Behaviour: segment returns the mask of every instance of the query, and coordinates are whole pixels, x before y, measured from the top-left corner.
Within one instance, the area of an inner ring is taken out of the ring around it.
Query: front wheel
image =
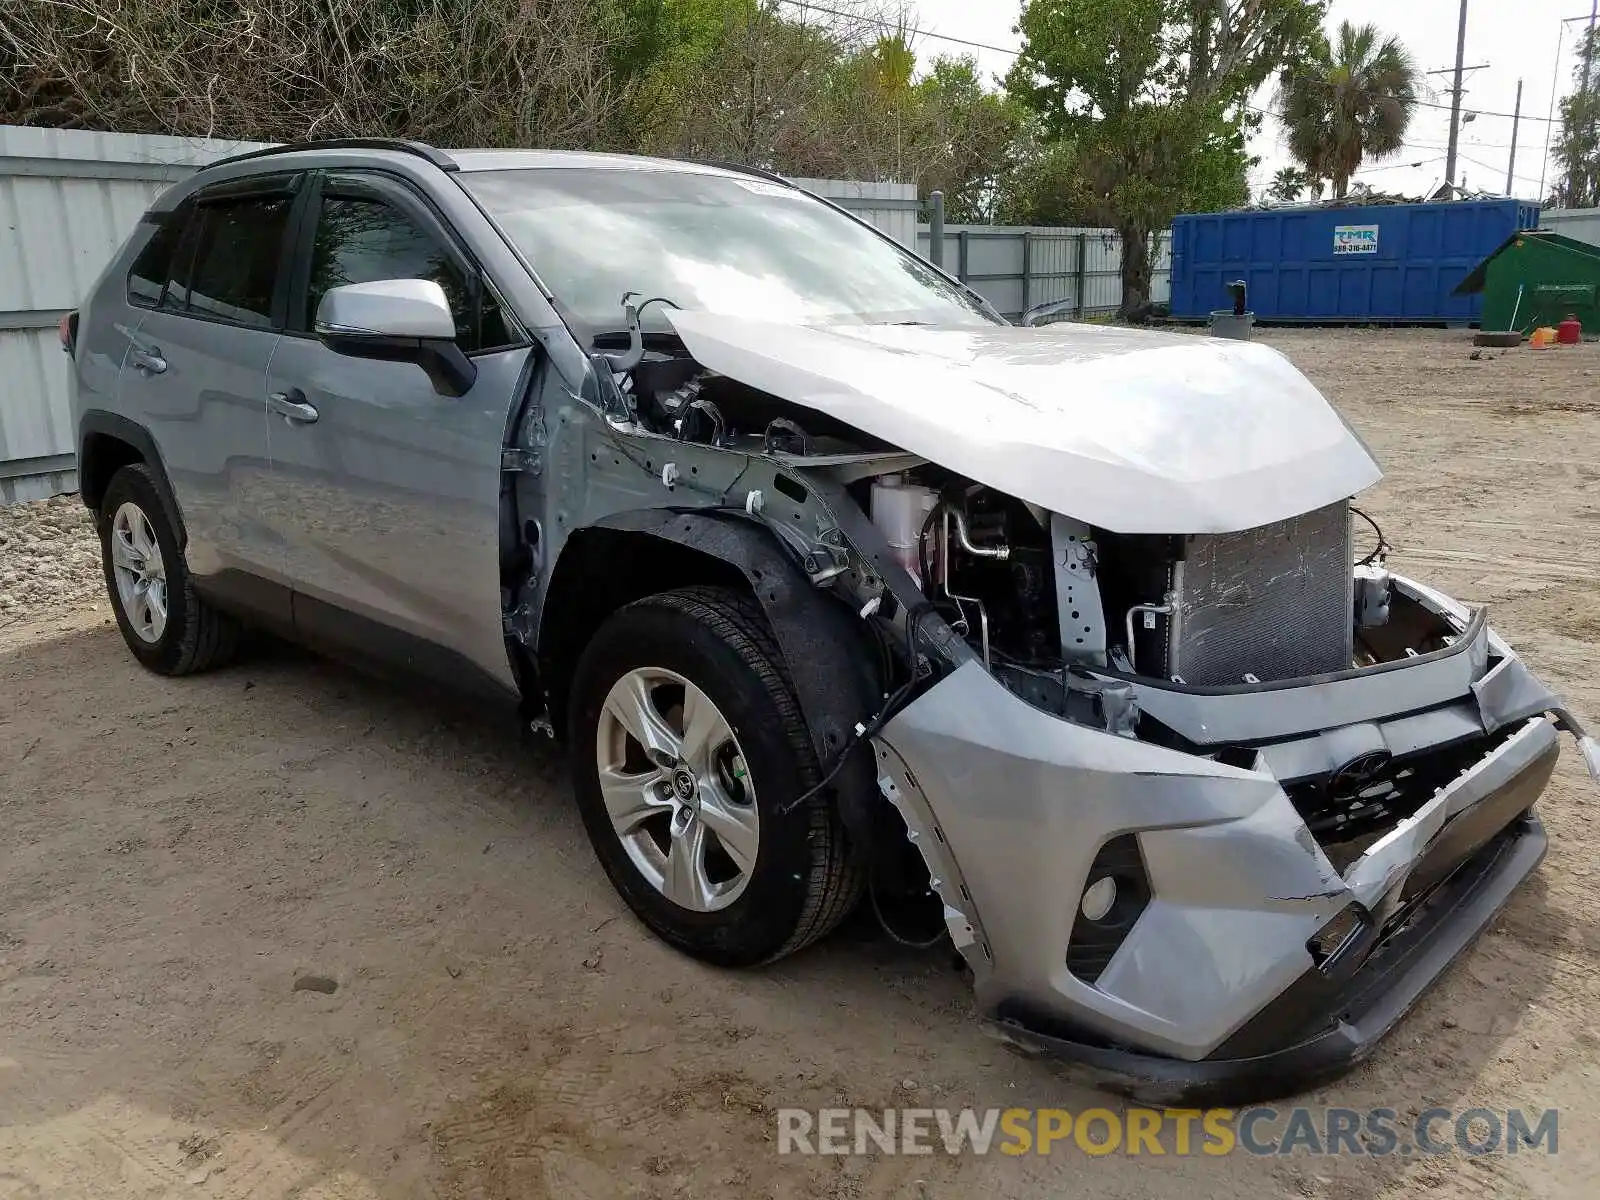
[[[765,619],[751,598],[724,589],[694,588],[647,598],[617,611],[598,631],[580,660],[570,706],[577,796],[588,835],[611,881],[635,913],[659,936],[694,956],[719,965],[746,966],[776,959],[826,935],[849,911],[861,893],[861,868],[830,803],[821,795],[796,803],[821,778],[810,737]]]

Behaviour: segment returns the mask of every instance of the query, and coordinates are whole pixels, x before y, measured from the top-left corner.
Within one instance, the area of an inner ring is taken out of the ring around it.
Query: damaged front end
[[[1544,854],[1545,836],[1531,809],[1555,768],[1559,731],[1573,734],[1598,778],[1600,757],[1575,718],[1488,627],[1486,616],[1388,571],[1379,545],[1362,555],[1349,498],[1378,478],[1364,446],[1293,369],[1271,354],[1183,338],[1125,352],[1121,334],[1036,331],[769,331],[733,319],[673,313],[674,343],[597,363],[606,421],[584,420],[576,403],[555,414],[542,454],[558,478],[541,568],[549,576],[564,539],[587,526],[629,528],[699,546],[732,544],[700,523],[764,530],[789,565],[783,588],[747,551],[713,550],[738,566],[773,621],[846,821],[905,897],[923,893],[969,967],[987,1025],[1014,1046],[1080,1061],[1101,1084],[1155,1102],[1275,1094],[1343,1069],[1366,1053],[1490,919]],[[831,697],[817,666],[839,651],[877,663],[859,703]],[[831,601],[829,633],[793,602],[792,585]],[[1279,433],[1241,432],[1270,413],[1285,388]],[[1131,388],[1125,410],[1105,413],[1107,382]],[[1207,455],[1174,449],[1194,429]],[[521,614],[531,643],[539,614]],[[1188,388],[1149,386],[1151,373]]]

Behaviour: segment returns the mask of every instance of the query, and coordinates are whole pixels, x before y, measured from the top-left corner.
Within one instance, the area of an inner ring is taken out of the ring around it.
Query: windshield
[[[997,321],[972,295],[927,264],[839,212],[795,189],[759,178],[667,169],[542,168],[462,174],[461,181],[499,224],[568,313],[597,332],[622,329],[621,297],[626,292],[669,299],[682,308],[787,323],[864,323],[993,324]],[[645,328],[666,329],[658,305],[645,311]]]

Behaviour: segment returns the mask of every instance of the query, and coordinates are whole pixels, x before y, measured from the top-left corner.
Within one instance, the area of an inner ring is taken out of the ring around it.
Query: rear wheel
[[[821,778],[810,737],[765,619],[750,598],[723,589],[697,588],[650,597],[617,611],[598,631],[580,660],[570,708],[577,795],[588,834],[607,875],[636,914],[666,941],[706,961],[729,966],[754,965],[793,952],[828,933],[861,895],[861,870],[830,803],[820,795],[795,803]]]
[[[233,618],[211,607],[195,593],[173,524],[147,465],[135,464],[119,468],[104,491],[99,521],[104,571],[111,603],[126,644],[143,665],[163,675],[183,675],[222,665],[234,655],[240,630]]]

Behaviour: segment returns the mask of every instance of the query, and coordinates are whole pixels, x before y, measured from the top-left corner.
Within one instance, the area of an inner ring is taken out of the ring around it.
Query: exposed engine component
[[[1353,661],[1351,528],[1348,503],[1341,502],[1285,521],[1235,533],[1177,536],[1101,536],[1101,581],[1107,610],[1120,616],[1126,661],[1137,673],[1202,687],[1227,686],[1295,678],[1349,669]]]
[[[651,348],[618,381],[633,416],[649,431],[684,441],[735,449],[752,454],[810,455],[869,452],[894,449],[823,413],[807,411],[760,390],[702,368],[692,359]]]
[[[903,540],[907,522],[921,508],[925,513],[915,537],[915,573],[930,599],[949,610],[952,625],[977,644],[987,665],[1003,660],[1031,667],[1059,667],[1061,663],[1056,581],[1050,533],[1033,510],[1016,500],[978,485],[948,484],[936,501],[929,505],[926,494],[932,490],[897,478],[886,488],[885,517],[895,525],[890,544]]]
[[[931,467],[874,479],[863,500],[895,556],[918,580],[925,594],[1009,687],[1031,702],[1059,713],[1094,690],[1094,713],[1119,727],[1127,724],[1098,693],[1107,681],[1081,686],[1094,672],[1110,670],[1193,687],[1243,686],[1323,675],[1436,650],[1449,644],[1455,633],[1428,610],[1396,591],[1379,549],[1361,564],[1354,560],[1350,504],[1342,502],[1259,528],[1231,533],[1195,535],[1123,535],[1097,529]]]
[[[902,474],[881,476],[872,483],[868,516],[883,533],[894,558],[922,583],[919,549],[921,534],[928,516],[938,501],[937,493],[932,488],[908,483]]]
[[[1358,566],[1355,571],[1354,616],[1356,628],[1365,630],[1383,626],[1389,622],[1392,587],[1392,575],[1384,566],[1380,564]]]

